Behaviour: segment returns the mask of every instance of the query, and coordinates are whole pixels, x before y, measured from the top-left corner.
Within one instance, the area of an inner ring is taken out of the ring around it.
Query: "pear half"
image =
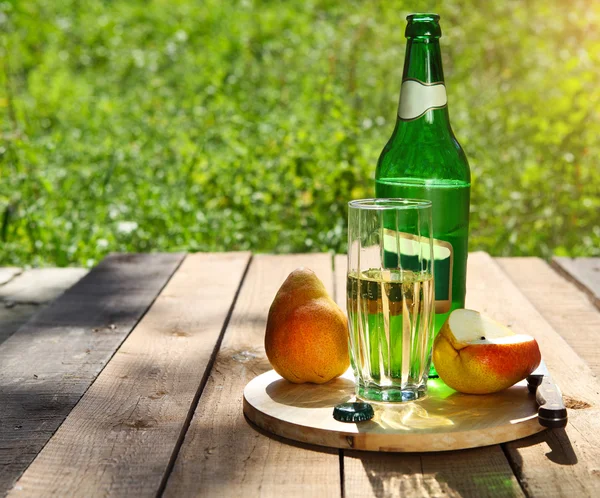
[[[537,341],[529,335],[516,334],[506,327],[477,311],[465,309],[459,309],[452,312],[435,339],[432,353],[434,365],[441,379],[450,387],[460,392],[472,394],[485,394],[497,392],[507,388],[525,378],[537,368],[541,360],[541,355]]]

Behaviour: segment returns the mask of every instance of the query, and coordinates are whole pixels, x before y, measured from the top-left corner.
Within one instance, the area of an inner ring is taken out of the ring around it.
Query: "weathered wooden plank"
[[[400,454],[365,453],[344,451],[345,497],[396,497],[400,498],[417,497],[473,497],[488,498],[525,496],[509,466],[500,446],[472,449],[455,452],[434,453],[425,455],[414,454],[410,455]]]
[[[501,267],[527,298],[548,322],[588,364],[597,376],[600,376],[600,313],[590,301],[586,294],[556,272],[544,261],[539,258],[495,258]]]
[[[213,355],[250,257],[250,253],[230,253],[226,254],[196,254],[188,256],[138,325],[125,341],[56,433],[16,484],[9,496],[148,496],[156,496],[174,453],[185,430],[194,400],[204,381],[207,367]]]
[[[45,303],[51,301],[57,297],[87,274],[88,270],[84,268],[43,268],[28,270],[14,278],[11,281],[0,287],[0,300],[16,303]]]
[[[155,254],[151,255],[111,255],[49,306],[24,325],[0,346],[0,476],[0,495],[4,494],[34,458],[63,421],[104,366],[150,305],[182,260],[182,254]]]
[[[0,270],[0,285],[4,285],[22,272],[22,268],[12,267],[2,267]]]
[[[495,446],[445,453],[421,454],[383,454],[343,451],[345,497],[378,497],[382,496],[401,497],[441,496],[460,497],[517,497],[524,496],[517,480],[500,446]],[[335,259],[336,298],[339,305],[345,309],[346,270],[347,266],[346,256],[338,255]]]
[[[81,277],[89,271],[82,269],[62,268],[38,271],[39,270],[29,270],[24,272],[18,268],[0,268],[0,285],[11,282],[9,286],[4,287],[0,292],[4,296],[0,297],[0,343],[2,343],[37,312],[44,308],[47,303],[73,285]],[[3,289],[10,288],[8,293]],[[46,297],[48,301],[43,301]]]
[[[568,278],[587,294],[596,307],[600,309],[600,258],[578,258],[554,257],[552,261],[552,265],[555,269]]]
[[[339,456],[337,450],[326,450],[279,440],[261,433],[245,420],[242,413],[242,395],[245,385],[254,377],[270,368],[264,352],[264,335],[268,309],[280,285],[290,272],[301,265],[314,270],[329,290],[333,290],[330,255],[302,255],[273,256],[261,255],[254,257],[218,354],[165,490],[165,495],[171,497],[194,496],[287,496],[340,496]]]
[[[6,305],[0,302],[0,344],[10,337],[18,328],[26,322],[39,310],[44,306],[40,305],[23,304],[6,306]]]
[[[513,330],[531,334],[538,340],[543,356],[554,379],[561,388],[569,406],[583,409],[569,409],[569,423],[565,431],[547,431],[535,436],[503,445],[510,462],[527,494],[534,497],[561,496],[600,496],[600,383],[587,364],[552,327],[495,261],[485,253],[474,253],[469,256],[467,306],[487,313],[499,321],[511,326]],[[554,313],[560,312],[558,306]]]
[[[551,326],[494,259],[484,252],[476,252],[469,255],[469,278],[467,284],[467,307],[485,312],[514,330],[533,335],[537,339],[546,363],[551,370],[554,378],[561,387],[564,394],[568,394],[593,404],[599,401],[598,384],[592,371],[586,363]],[[575,383],[572,379],[579,379]]]

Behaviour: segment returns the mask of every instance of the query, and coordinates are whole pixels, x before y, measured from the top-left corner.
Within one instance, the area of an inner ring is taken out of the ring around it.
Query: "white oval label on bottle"
[[[443,82],[429,84],[413,79],[408,79],[402,82],[398,112],[399,118],[405,120],[412,120],[421,116],[431,109],[441,108],[447,105],[447,96],[445,86]]]

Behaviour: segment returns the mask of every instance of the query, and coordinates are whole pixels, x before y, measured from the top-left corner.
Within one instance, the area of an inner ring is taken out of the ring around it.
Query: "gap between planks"
[[[395,465],[380,456],[354,455],[354,459],[345,459],[346,490],[359,490],[356,494],[377,495],[384,492],[393,495],[401,493],[414,494],[410,478],[421,473],[425,481],[433,473],[453,489],[441,489],[431,482],[427,486],[430,495],[445,494],[467,496],[502,496],[522,494],[521,489],[514,486],[513,478],[495,480],[487,491],[468,488],[470,484],[488,462],[497,462],[483,472],[497,477],[496,466],[506,470],[507,460],[516,475],[524,493],[531,497],[562,496],[598,496],[600,492],[600,424],[600,400],[598,380],[585,362],[550,325],[549,321],[581,350],[585,349],[586,342],[596,344],[598,316],[589,310],[590,306],[565,280],[557,281],[557,277],[546,264],[535,258],[499,260],[505,270],[512,266],[511,277],[486,253],[474,253],[469,255],[467,306],[485,312],[517,330],[534,335],[539,343],[546,362],[554,378],[563,389],[569,409],[570,423],[565,430],[548,431],[503,445],[505,456],[497,453],[490,456],[488,448],[460,452],[461,458],[474,452],[481,457],[472,462],[473,468],[452,468],[452,462],[457,463],[458,454],[440,454],[434,457],[433,466],[427,466],[423,461],[430,455],[423,455],[421,468],[399,458]],[[567,317],[584,317],[587,327],[574,329]],[[338,297],[344,293],[342,275],[337,275]],[[336,267],[345,267],[344,257],[337,257]],[[403,473],[409,479],[399,479],[398,472]],[[527,294],[538,308],[528,301]],[[588,355],[595,355],[593,347]],[[431,472],[425,476],[426,468]]]
[[[156,495],[160,497],[163,495],[168,479],[171,473],[189,427],[193,416],[197,408],[199,401],[216,358],[217,354],[220,349],[225,331],[229,323],[236,303],[243,284],[246,278],[252,259],[251,254],[235,294],[230,308],[225,319],[214,349],[207,365],[198,390],[191,404],[185,421],[163,477]]]
[[[19,268],[9,268],[0,268],[0,344],[7,339],[38,312],[45,308],[48,303],[60,295],[88,273],[88,269],[78,268],[55,268],[23,270]]]
[[[169,479],[164,493],[165,497],[208,496],[308,496],[339,496],[341,487],[339,457],[337,450],[304,445],[269,435],[251,425],[244,417],[242,411],[243,389],[252,378],[270,369],[264,350],[264,336],[267,314],[271,303],[284,278],[297,267],[304,266],[315,271],[331,294],[333,290],[331,256],[324,254],[306,254],[302,255],[258,255],[254,257],[237,301],[215,362]]]
[[[482,498],[487,497],[520,497],[525,496],[500,446],[496,445],[490,447],[470,449],[452,452],[430,453],[410,453],[388,454],[342,450],[344,461],[344,493],[347,498],[359,497],[364,498],[384,496],[401,497],[441,496]],[[346,310],[346,279],[347,259],[345,255],[337,255],[335,259],[336,298],[341,309]]]
[[[559,273],[573,283],[587,294],[591,302],[600,310],[600,258],[580,258],[554,257],[551,261],[552,267]]]
[[[0,267],[0,286],[2,286],[9,282],[24,271],[22,268],[14,267]]]
[[[66,267],[68,268],[35,268],[27,270],[17,275],[0,287],[0,301],[25,304],[43,304],[52,301],[63,293],[65,289],[72,286],[87,274],[90,271],[84,268]]]
[[[600,385],[597,378],[587,364],[561,335],[556,316],[568,309],[575,317],[586,309],[577,294],[563,294],[562,300],[554,292],[556,274],[536,258],[516,260],[518,277],[509,275],[502,269],[503,261],[497,262],[484,253],[474,253],[469,256],[467,305],[487,313],[502,323],[509,325],[516,331],[533,335],[538,341],[544,359],[553,378],[563,392],[569,411],[569,423],[565,430],[546,431],[531,437],[504,444],[504,449],[526,493],[532,497],[561,496],[600,496],[600,426]],[[553,306],[536,308],[533,303],[539,302],[543,295],[552,296]],[[532,292],[531,284],[536,281],[537,297],[530,302],[526,294]],[[523,284],[523,292],[515,283]]]
[[[596,376],[600,376],[600,343],[598,335],[600,331],[600,312],[588,298],[585,292],[581,290],[569,279],[564,278],[562,273],[556,271],[540,258],[527,257],[517,258],[496,258],[497,262],[528,299],[550,324],[588,364]]]
[[[94,496],[118,495],[143,496],[156,495],[182,435],[189,412],[215,348],[250,257],[249,253],[229,253],[225,254],[194,254],[187,257],[146,314],[42,451],[20,479],[9,496],[65,495]]]
[[[0,391],[3,401],[0,405],[0,494],[6,493],[51,437],[150,305],[183,258],[182,254],[112,254],[61,296],[51,305],[38,313],[0,346]]]

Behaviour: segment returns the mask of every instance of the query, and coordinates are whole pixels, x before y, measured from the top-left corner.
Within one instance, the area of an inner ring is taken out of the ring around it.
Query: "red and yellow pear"
[[[465,309],[458,309],[451,313],[434,341],[432,357],[434,365],[441,379],[450,387],[460,392],[472,394],[487,394],[503,390],[524,379],[537,368],[542,358],[537,341],[531,336],[523,334],[516,334],[506,327],[479,312]]]
[[[275,371],[290,382],[297,383],[308,382],[322,384],[344,373],[349,366],[347,317],[328,294],[323,284],[312,270],[300,267],[289,275],[277,293],[269,311],[265,339],[266,354]]]

